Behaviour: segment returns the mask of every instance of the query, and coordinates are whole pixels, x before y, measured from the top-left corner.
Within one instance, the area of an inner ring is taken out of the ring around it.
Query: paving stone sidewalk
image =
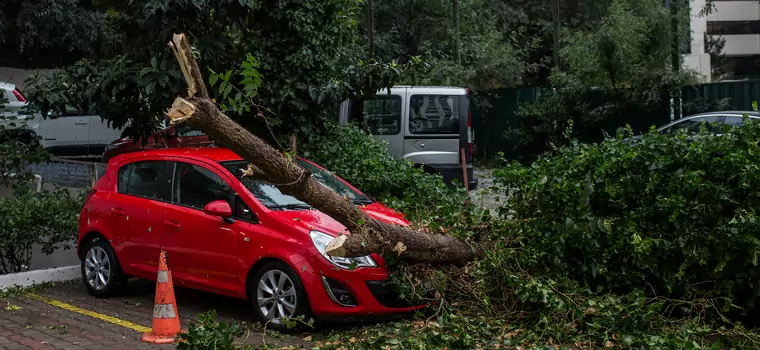
[[[132,329],[75,312],[23,295],[0,301],[0,349],[130,349],[173,349],[175,345],[157,345],[144,343],[140,340],[142,334]],[[120,297],[101,299],[90,296],[80,281],[56,285],[33,293],[49,299],[149,328],[151,324],[155,284],[148,281],[135,280],[130,282],[128,290]],[[218,321],[236,320],[251,323],[251,305],[243,301],[181,288],[175,288],[182,329],[186,328],[201,312],[216,310]],[[300,348],[314,346],[302,340],[307,334],[292,336],[273,334],[252,330],[245,343],[257,346],[264,343],[280,347],[294,346]]]

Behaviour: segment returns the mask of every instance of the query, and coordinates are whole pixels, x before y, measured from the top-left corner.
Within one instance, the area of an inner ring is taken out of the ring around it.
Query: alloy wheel
[[[297,298],[295,286],[287,274],[279,270],[274,269],[268,271],[262,275],[258,283],[257,290],[257,304],[263,316],[268,320],[276,324],[281,323],[283,317],[291,317],[295,314],[296,308]]]
[[[85,266],[85,277],[89,285],[96,290],[101,291],[107,287],[111,277],[111,263],[107,253],[104,249],[98,246],[93,246],[88,252],[84,260]]]

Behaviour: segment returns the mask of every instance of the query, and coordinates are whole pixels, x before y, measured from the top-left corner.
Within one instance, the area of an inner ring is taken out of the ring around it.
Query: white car
[[[0,99],[4,102],[0,112],[0,125],[4,125],[8,129],[21,129],[26,128],[29,137],[41,136],[41,145],[53,154],[71,156],[95,155],[100,156],[108,144],[121,137],[122,130],[110,128],[100,116],[94,115],[83,116],[68,113],[61,115],[50,115],[44,119],[39,112],[32,115],[25,115],[23,111],[27,104],[26,99],[21,91],[12,84],[0,82]]]

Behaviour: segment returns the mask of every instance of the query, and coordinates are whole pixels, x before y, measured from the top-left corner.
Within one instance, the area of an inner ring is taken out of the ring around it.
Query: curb
[[[81,278],[80,266],[75,265],[72,266],[30,271],[11,274],[0,275],[0,291],[16,286],[21,287],[25,287],[48,282],[59,282],[75,280]]]

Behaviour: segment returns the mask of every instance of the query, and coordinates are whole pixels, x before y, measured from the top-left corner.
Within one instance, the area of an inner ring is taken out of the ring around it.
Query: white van
[[[4,104],[0,110],[0,124],[9,129],[21,129],[25,124],[27,129],[26,133],[30,137],[42,136],[40,142],[42,146],[54,155],[76,156],[101,155],[108,144],[121,137],[122,129],[111,128],[99,115],[79,115],[74,111],[59,115],[51,115],[44,119],[39,112],[32,115],[24,115],[24,109],[28,103],[23,93],[12,84],[0,82],[0,100]]]
[[[407,86],[395,86],[389,90],[382,89],[371,99],[353,99],[344,101],[341,105],[339,118],[342,124],[353,122],[369,130],[376,139],[387,141],[389,152],[394,156],[408,160],[423,167],[428,172],[441,174],[448,184],[455,179],[462,183],[464,177],[460,151],[464,149],[469,190],[477,188],[478,180],[474,178],[472,164],[472,134],[468,93],[467,89],[459,87]]]

